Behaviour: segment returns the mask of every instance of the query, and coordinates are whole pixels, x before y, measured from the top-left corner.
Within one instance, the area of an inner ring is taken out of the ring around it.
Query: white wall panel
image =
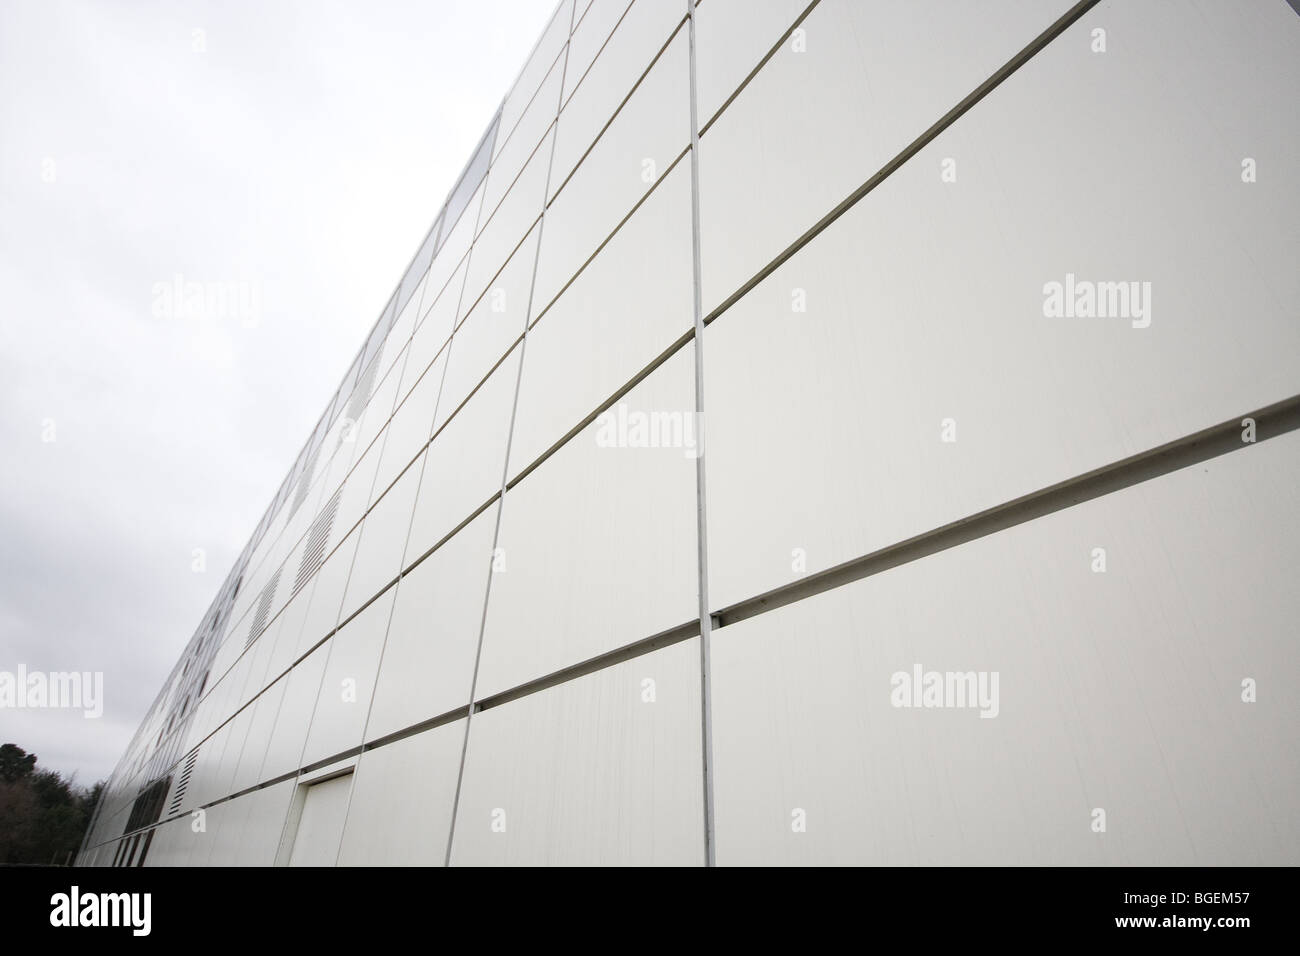
[[[440,427],[459,407],[522,334],[528,317],[528,309],[539,228],[535,226],[483,291],[482,296],[469,308],[467,299],[467,313],[454,334],[448,355],[446,373],[437,409],[435,427]],[[477,245],[472,256],[480,254]]]
[[[1054,21],[1070,4],[1064,0],[999,0],[989,3],[919,4],[911,0],[862,3],[855,0],[823,0],[804,22],[808,49],[797,53],[788,43],[772,58],[702,139],[700,162],[704,309],[711,310]],[[1009,150],[1025,137],[1024,126],[1006,145]],[[1060,107],[1043,98],[1041,109],[1057,113]],[[1105,138],[1086,138],[1100,146]]]
[[[389,589],[339,630],[327,647],[329,655],[312,718],[302,764],[308,765],[360,745],[375,684],[375,677],[393,604],[394,591]]]
[[[184,807],[188,809],[196,808],[226,795],[221,789],[219,782],[221,764],[230,734],[230,724],[228,723],[214,731],[211,735],[199,745],[195,767],[188,786]]]
[[[350,531],[354,529],[366,512],[374,496],[376,476],[384,459],[387,434],[386,430],[360,457],[344,483],[328,540],[326,554]],[[393,478],[401,468],[390,464]],[[410,455],[414,455],[417,445],[413,440]],[[420,390],[418,385],[411,395],[418,395]]]
[[[366,737],[370,741],[467,704],[489,570],[496,515],[496,507],[488,509],[407,574],[398,584],[395,604],[378,676]]]
[[[228,717],[240,709],[250,696],[250,692],[248,688],[250,671],[252,666],[252,655],[246,653],[239,658],[229,671],[225,683],[228,688],[228,693],[223,702],[221,714],[223,718]]]
[[[550,143],[553,133],[549,133],[532,156],[497,208],[493,210],[484,210],[484,222],[471,250],[459,321],[468,309],[496,279],[497,275],[517,248],[525,239],[541,214],[551,154]],[[524,256],[527,270],[531,272],[532,256]]]
[[[160,825],[156,829],[143,865],[149,867],[180,866],[186,864],[189,854],[188,842],[184,839],[182,831],[187,830],[191,822],[186,817]],[[89,865],[102,865],[92,861]]]
[[[240,798],[247,803],[247,811],[243,821],[235,864],[239,866],[270,866],[274,864],[288,809],[295,785],[294,781],[285,781],[272,787],[266,788]]]
[[[505,463],[505,450],[518,374],[520,349],[516,347],[463,407],[435,437],[429,451],[413,521],[407,552],[411,559],[418,557],[456,527],[499,490]]]
[[[1087,17],[709,326],[705,334],[711,598],[717,608],[795,579],[791,551],[804,549],[809,571],[824,568],[1287,397],[1300,379],[1300,328],[1289,305],[1300,296],[1293,222],[1300,218],[1300,197],[1283,186],[1243,185],[1233,153],[1247,134],[1224,140],[1211,130],[1220,123],[1247,131],[1261,157],[1296,153],[1300,140],[1273,124],[1283,90],[1300,82],[1300,61],[1258,60],[1243,51],[1273,45],[1265,35],[1234,39],[1222,68],[1234,91],[1252,89],[1254,69],[1268,77],[1248,94],[1215,93],[1202,64],[1224,31],[1267,30],[1267,17],[1250,28],[1125,5],[1107,13],[1107,24],[1145,52],[1113,51],[1103,72],[1089,60]],[[1044,315],[1044,286],[1071,273],[1083,280],[1150,283],[1150,318],[1055,318]],[[1153,125],[1172,132],[1143,148],[1142,160],[1112,147]],[[946,156],[959,162],[955,184],[939,178]],[[1092,134],[1077,135],[1083,115],[1092,117]],[[951,419],[956,441],[944,441],[944,419]],[[792,309],[799,291],[806,295],[806,312]],[[1151,70],[1177,81],[1152,82]]]
[[[203,864],[210,867],[228,867],[238,865],[241,848],[245,833],[245,828],[251,808],[252,800],[238,799],[219,804],[208,811],[210,827],[214,815],[216,822],[216,831],[208,830],[213,837],[211,845]]]
[[[534,300],[538,308],[547,305],[658,178],[662,177],[689,141],[689,67],[686,36],[679,33],[558,194],[567,171],[557,158],[550,189],[554,197],[547,213]],[[577,135],[590,143],[596,132],[587,121],[578,122],[568,109],[560,116],[557,135],[563,139],[577,125]]]
[[[398,362],[403,347],[407,344],[417,322],[423,312],[423,297],[428,284],[427,270],[395,321],[387,336],[384,353],[380,360],[380,378],[388,376],[395,366],[400,370]]]
[[[533,100],[538,89],[556,61],[562,54],[570,33],[572,22],[573,0],[561,0],[502,106],[500,127],[494,151],[499,154],[506,146],[509,136]]]
[[[456,721],[362,754],[357,768],[338,863],[344,866],[443,866],[464,731],[464,721]]]
[[[385,438],[393,442],[392,448],[385,444],[383,458],[370,494],[372,506],[388,492],[400,476],[405,477],[414,469],[419,474],[419,458],[423,454],[433,430],[434,418],[443,385],[444,372],[449,356],[449,348],[444,348],[395,414]]]
[[[557,57],[543,83],[538,89],[519,123],[510,134],[508,140],[497,145],[497,154],[488,172],[484,187],[483,210],[484,222],[497,207],[540,147],[544,147],[543,137],[557,116],[565,59],[562,55]]]
[[[409,346],[404,346],[397,358],[382,380],[377,384],[371,397],[358,419],[350,429],[345,429],[340,438],[340,446],[351,444],[358,455],[366,451],[378,435],[395,409],[398,388],[404,369]]]
[[[275,652],[279,633],[288,620],[282,613],[271,624],[262,635],[245,653],[249,660],[248,670],[243,689],[243,696],[246,701],[257,695],[275,675],[267,675],[268,667]],[[287,594],[291,591],[293,583],[292,578],[286,581],[282,575],[281,589]]]
[[[553,196],[624,102],[642,78],[686,14],[686,3],[673,0],[635,0],[593,61],[575,63],[566,82],[566,99],[559,123],[555,162],[550,191]],[[679,122],[689,108],[687,87],[675,85],[678,79],[685,83],[688,76],[657,76],[647,95],[634,94],[625,109],[635,104],[642,123],[657,106],[663,110],[662,120],[669,123],[673,139],[689,135],[689,120],[684,133]],[[639,145],[625,118],[610,128],[622,148]],[[580,41],[579,56],[596,52],[586,48],[597,41],[575,33],[575,45]],[[641,154],[658,159],[660,173],[664,170],[663,159],[656,153],[670,149],[672,144]],[[684,57],[669,69],[683,71],[689,68]],[[675,37],[685,46],[685,28]],[[666,52],[655,65],[656,72],[667,56]]]
[[[506,494],[498,543],[499,557],[490,592],[478,696],[493,694],[688,621],[698,614],[695,491],[696,467],[694,435],[693,348],[688,345],[631,391],[622,404],[629,428],[619,429],[620,411],[611,412],[608,426],[598,419]],[[637,447],[636,422],[642,421],[647,442],[655,437],[648,427],[652,415],[675,420],[680,429],[661,428],[662,447]]]
[[[578,12],[570,44],[563,94],[565,100],[569,99],[592,65],[598,54],[608,41],[614,30],[633,5],[632,0],[594,0],[589,7]],[[684,12],[685,4],[679,4],[679,13]]]
[[[575,33],[577,27],[592,5],[592,0],[576,0],[574,11],[574,27]]]
[[[713,719],[720,864],[955,864],[1258,865],[1294,861],[1300,853],[1300,826],[1292,809],[1300,778],[1300,705],[1282,689],[1300,676],[1300,653],[1292,637],[1300,599],[1295,587],[1300,511],[1293,484],[1300,461],[1300,437],[1292,434],[1124,490],[718,630],[713,648]],[[997,717],[984,719],[978,709],[894,707],[892,677],[919,664],[928,672],[998,672]],[[1258,703],[1242,702],[1242,680],[1258,680]],[[1106,572],[1092,571],[1096,546],[1106,548]],[[1106,811],[1106,833],[1092,831],[1095,808]],[[806,812],[806,833],[791,830],[794,810]]]
[[[297,659],[303,627],[316,581],[314,577],[295,595],[280,616],[274,636],[275,643],[266,671],[266,679],[273,679],[279,676]]]
[[[211,683],[215,684],[218,679],[224,676],[235,663],[243,651],[250,618],[252,613],[251,608],[249,613],[237,623],[214,656],[211,666]]]
[[[300,768],[300,760],[326,664],[327,647],[320,647],[313,652],[292,670],[286,679],[287,685],[276,718],[275,725],[261,770],[262,780],[268,780]]]
[[[231,803],[220,803],[204,810],[201,819],[192,817],[189,829],[181,832],[188,848],[184,866],[205,866],[210,864],[216,855],[218,861],[212,865],[219,865],[222,852],[219,848],[224,840],[238,841],[241,827],[228,825],[231,815]]]
[[[320,453],[325,462],[313,488],[291,519],[286,520],[284,529],[267,556],[267,560],[276,562],[277,567],[284,565],[295,572],[307,532],[319,509],[326,487],[332,494],[333,488],[328,484],[334,471],[335,459],[341,455],[331,446]],[[274,615],[287,599],[287,591],[277,594],[272,610]],[[293,511],[292,499],[283,511]]]
[[[459,307],[465,269],[469,266],[467,261],[462,263],[440,298],[431,308],[424,321],[414,333],[410,347],[410,354],[403,369],[398,401],[402,401],[422,376],[427,375],[431,364],[436,369],[441,369],[441,365],[434,364],[442,355],[456,323],[457,311]],[[440,370],[434,379],[441,380]]]
[[[329,634],[339,624],[339,613],[359,536],[354,530],[327,559],[317,575],[317,579],[299,639],[298,654],[303,654]]]
[[[235,791],[234,780],[255,714],[254,705],[248,705],[241,710],[232,719],[228,727],[227,740],[212,783],[212,795],[217,798],[228,796]]]
[[[254,703],[251,723],[234,777],[231,783],[231,792],[237,792],[264,781],[262,770],[271,737],[275,727],[289,677],[282,677],[264,691]]]
[[[473,718],[451,862],[456,865],[699,865],[703,858],[703,788],[700,750],[699,647],[693,639],[478,714]],[[653,702],[647,701],[648,681],[653,682]]]
[[[809,4],[812,0],[710,0],[697,6],[696,40],[697,54],[697,110],[701,127],[710,120]],[[924,5],[915,4],[916,15],[926,16]],[[824,40],[819,34],[815,39]]]
[[[404,550],[419,486],[423,462],[417,457],[372,509],[362,524],[356,558],[348,582],[346,596],[341,609],[340,620],[345,620],[397,576],[401,569]]]
[[[184,740],[177,752],[182,755],[187,754],[206,737],[209,727],[209,715],[214,707],[210,694],[199,702],[184,734]],[[104,794],[105,807],[109,809],[114,794],[109,790]],[[105,817],[105,813],[101,813],[101,823]],[[115,786],[116,782],[110,781]]]
[[[431,266],[425,298],[424,308],[426,312],[417,326],[417,331],[431,315],[436,318],[441,314],[449,290],[455,291],[458,295],[456,273],[463,264],[476,230],[484,188],[480,185],[456,222],[441,240],[442,244]]]
[[[353,442],[342,441],[330,459],[328,467],[319,482],[321,489],[312,493],[309,502],[313,508],[310,514],[303,514],[307,508],[306,503],[294,518],[295,532],[299,542],[303,540],[312,520],[318,515],[320,509],[344,482],[357,459],[368,450],[387,420],[387,415],[369,407],[363,413],[356,429],[352,434],[357,437]],[[399,365],[393,374],[401,373]],[[301,523],[301,532],[297,529]]]
[[[692,266],[689,167],[679,164],[529,332],[511,453],[512,477],[530,464],[681,337],[693,324],[691,274]]]

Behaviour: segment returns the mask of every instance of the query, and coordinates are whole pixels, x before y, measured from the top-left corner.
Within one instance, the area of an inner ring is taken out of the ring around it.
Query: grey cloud
[[[552,10],[549,2],[484,3],[8,3],[0,10],[0,440],[7,454],[0,472],[0,668],[103,670],[106,712],[98,721],[61,711],[7,712],[0,735],[38,753],[42,764],[92,781],[110,772],[324,406]],[[251,329],[233,318],[161,318],[153,313],[155,286],[179,275],[202,282],[248,282],[258,295],[259,319]],[[192,573],[191,553],[207,551],[207,573]],[[51,419],[57,440],[41,441]]]

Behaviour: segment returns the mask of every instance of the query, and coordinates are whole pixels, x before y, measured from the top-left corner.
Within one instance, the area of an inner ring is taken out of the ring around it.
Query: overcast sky
[[[39,764],[90,781],[108,776],[318,418],[553,10],[554,0],[504,0],[189,2],[185,0],[0,0],[0,504],[0,672],[103,671],[105,713],[95,721],[69,711],[0,709],[0,739],[39,754]],[[179,278],[240,297],[191,314],[169,306],[165,293]],[[194,549],[206,551],[206,573],[192,571]]]

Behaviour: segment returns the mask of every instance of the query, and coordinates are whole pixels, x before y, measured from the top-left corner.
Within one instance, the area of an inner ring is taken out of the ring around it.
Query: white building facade
[[[1284,0],[1069,3],[1065,0],[563,0],[113,777],[79,858],[83,865],[1297,864],[1300,860],[1300,494],[1300,190],[1297,185],[1300,19]]]

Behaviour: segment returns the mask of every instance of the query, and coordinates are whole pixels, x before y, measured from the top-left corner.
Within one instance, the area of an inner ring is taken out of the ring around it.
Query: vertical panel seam
[[[697,561],[700,629],[700,691],[705,867],[712,867],[716,864],[711,704],[711,618],[708,599],[707,524],[705,466],[707,443],[705,434],[703,349],[704,333],[702,302],[699,173],[699,134],[697,108],[696,0],[687,0],[689,60],[689,98],[692,240],[695,403],[699,452],[695,459],[697,500]]]
[[[529,325],[543,240],[548,197],[552,174],[570,50],[576,2],[570,2],[570,25],[565,41],[555,118],[552,124],[551,140],[546,179],[542,197],[542,210],[537,222],[537,237],[525,315],[523,336],[519,343],[519,355],[516,379],[507,434],[488,571],[480,620],[480,626],[471,678],[463,738],[444,856],[444,868],[450,866],[475,704],[475,699],[497,550],[509,474],[509,461],[523,372]]]

